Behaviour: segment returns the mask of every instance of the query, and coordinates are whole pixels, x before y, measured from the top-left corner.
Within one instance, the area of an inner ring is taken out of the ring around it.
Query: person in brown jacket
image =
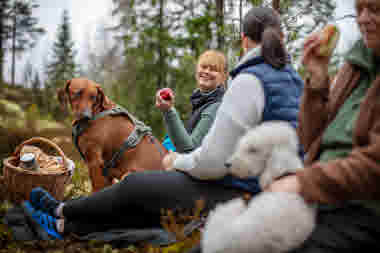
[[[333,88],[329,89],[328,67],[329,57],[317,56],[317,50],[320,44],[316,34],[309,37],[304,44],[303,64],[309,74],[305,84],[299,117],[299,125],[298,132],[306,153],[305,168],[297,174],[285,177],[274,182],[267,190],[274,191],[298,192],[309,202],[318,204],[319,209],[316,229],[310,237],[296,252],[355,252],[368,247],[380,248],[380,0],[355,0],[355,6],[357,13],[356,19],[359,26],[362,37],[353,47],[346,57],[344,66],[340,69]]]

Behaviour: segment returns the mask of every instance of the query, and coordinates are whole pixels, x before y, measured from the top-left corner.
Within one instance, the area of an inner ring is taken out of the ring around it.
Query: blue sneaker
[[[50,193],[40,187],[34,187],[30,193],[30,195],[29,200],[33,207],[37,209],[41,210],[54,217],[57,217],[55,211],[58,206],[59,206],[60,202],[50,195]]]
[[[21,205],[24,211],[24,213],[30,222],[30,226],[31,225],[33,230],[37,233],[42,240],[58,239],[62,239],[62,237],[58,232],[56,228],[56,218],[53,217],[47,214],[46,214],[40,210],[36,210],[29,201],[24,201]]]

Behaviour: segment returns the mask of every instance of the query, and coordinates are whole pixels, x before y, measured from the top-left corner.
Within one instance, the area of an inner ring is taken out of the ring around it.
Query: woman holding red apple
[[[164,145],[171,140],[175,147],[175,151],[182,153],[186,153],[191,151],[200,146],[203,138],[209,130],[215,118],[216,112],[221,102],[224,92],[224,87],[223,85],[226,80],[226,59],[223,53],[213,50],[206,50],[199,58],[196,68],[196,73],[197,87],[190,98],[192,106],[192,113],[185,126],[179,115],[174,107],[175,99],[175,93],[169,88],[160,89],[156,94],[156,107],[162,111],[165,123],[168,133],[164,141]]]

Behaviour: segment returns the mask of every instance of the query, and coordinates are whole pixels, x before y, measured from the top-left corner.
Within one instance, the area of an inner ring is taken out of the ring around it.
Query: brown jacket
[[[311,88],[305,88],[301,103],[299,119],[300,123],[298,131],[301,141],[307,153],[307,158],[305,162],[305,169],[297,174],[299,180],[301,184],[301,192],[305,199],[311,201],[318,201],[324,203],[335,203],[347,200],[380,199],[380,75],[378,75],[368,90],[366,95],[360,106],[358,119],[355,125],[353,136],[353,149],[348,157],[327,162],[318,162],[318,157],[323,132],[336,115],[338,110],[357,85],[360,78],[360,71],[347,62],[339,72],[334,86],[329,93],[328,88],[318,90]]]

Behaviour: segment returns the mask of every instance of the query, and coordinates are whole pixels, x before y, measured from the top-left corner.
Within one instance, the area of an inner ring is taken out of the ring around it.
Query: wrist
[[[173,161],[173,168],[178,170],[185,171],[189,171],[195,167],[195,163],[194,159],[191,154],[191,153],[187,154],[177,154],[177,155]]]
[[[161,108],[160,109],[161,111],[164,115],[174,111],[174,110],[173,106],[169,106],[171,107]]]
[[[326,72],[324,73],[310,73],[310,72],[306,74],[305,83],[306,83],[306,87],[313,90],[321,90],[325,89],[329,87],[329,77],[326,70]]]

